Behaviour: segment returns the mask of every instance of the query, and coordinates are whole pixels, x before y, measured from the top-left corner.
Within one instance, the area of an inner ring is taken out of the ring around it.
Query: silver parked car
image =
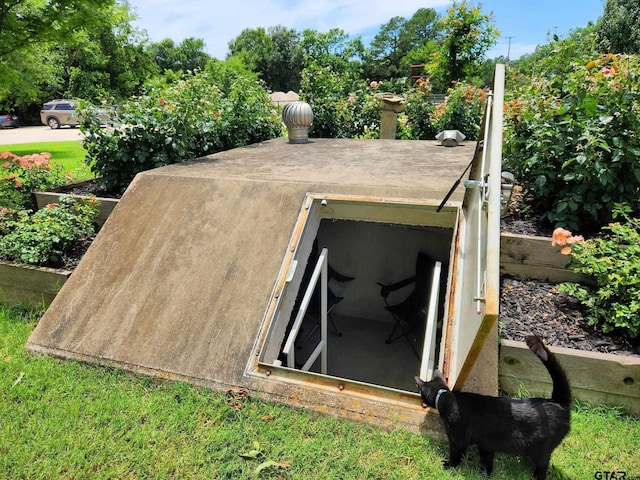
[[[73,100],[63,99],[57,99],[45,103],[40,113],[41,122],[53,129],[57,129],[64,125],[68,125],[74,127],[78,125],[80,120],[76,111],[76,106]],[[106,110],[98,110],[97,117],[103,125],[110,123],[110,116]]]

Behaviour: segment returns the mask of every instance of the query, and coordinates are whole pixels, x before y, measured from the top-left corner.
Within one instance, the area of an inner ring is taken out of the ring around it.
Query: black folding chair
[[[388,285],[377,283],[381,288],[381,295],[385,301],[385,310],[391,313],[394,320],[394,326],[385,343],[390,344],[402,338],[406,338],[419,359],[420,355],[414,344],[424,331],[426,323],[426,318],[432,271],[434,262],[430,257],[419,251],[416,262],[416,272],[415,276]],[[395,304],[389,304],[388,297],[391,293],[407,286],[415,282],[414,290],[402,302]]]

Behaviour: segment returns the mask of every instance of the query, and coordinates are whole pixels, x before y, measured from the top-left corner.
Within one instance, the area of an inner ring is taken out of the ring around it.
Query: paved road
[[[79,129],[66,127],[55,130],[43,125],[44,126],[33,126],[21,127],[13,129],[0,129],[0,145],[40,142],[67,141],[70,140],[79,140],[83,137]]]

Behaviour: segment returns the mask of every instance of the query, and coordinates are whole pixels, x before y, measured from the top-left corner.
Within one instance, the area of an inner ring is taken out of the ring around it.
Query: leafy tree
[[[411,18],[394,17],[381,27],[380,31],[373,39],[367,52],[366,73],[369,78],[395,78],[408,76],[410,65],[425,63],[437,48],[437,42],[441,29],[438,21],[439,17],[435,10],[427,8],[421,8],[414,13]]]
[[[226,58],[238,57],[251,69],[260,74],[270,90],[277,91],[298,90],[300,85],[300,73],[304,66],[304,55],[300,41],[300,34],[294,30],[281,26],[269,27],[268,32],[262,28],[242,30],[241,34],[229,43],[230,54]]]
[[[42,98],[47,97],[62,86],[63,63],[51,60],[51,53],[49,49],[42,49],[26,49],[20,54],[9,56],[7,61],[11,64],[11,71],[6,76],[0,75],[0,110],[7,110],[18,113],[22,122],[36,121],[35,114],[29,115],[28,107],[34,103],[38,103]]]
[[[406,26],[407,20],[403,17],[397,16],[390,19],[386,24],[382,25],[380,31],[376,34],[371,43],[368,51],[367,72],[370,78],[395,78],[402,75],[400,68],[400,64],[401,60],[408,51],[410,47],[408,35],[406,35]]]
[[[304,52],[306,65],[313,62],[320,66],[329,67],[336,72],[346,72],[359,73],[362,66],[362,60],[364,53],[364,46],[360,37],[352,39],[342,30],[334,27],[327,32],[319,32],[315,30],[307,29],[302,32],[301,47]]]
[[[30,89],[36,87],[22,68],[26,66],[31,72],[33,65],[25,65],[25,59],[35,61],[40,55],[43,47],[53,42],[62,43],[67,41],[72,37],[71,33],[79,28],[90,28],[101,24],[109,14],[109,8],[114,4],[113,0],[0,0],[0,30],[2,37],[0,44],[0,100],[4,99],[9,93],[21,88],[22,83],[26,80]]]
[[[640,30],[637,28],[640,23],[640,3],[636,0],[607,0],[605,5],[603,14],[597,23],[597,30],[598,42],[600,49],[605,52],[631,54],[640,54]]]
[[[413,44],[423,45],[428,42],[433,40],[439,38],[441,31],[441,26],[438,21],[439,17],[435,10],[428,8],[419,8],[405,24],[405,30],[410,42]]]
[[[504,56],[499,56],[492,59],[485,59],[479,67],[477,76],[466,79],[468,82],[481,87],[490,87],[492,86],[495,69],[496,64],[509,64],[510,62],[508,58]]]
[[[271,39],[264,28],[260,27],[254,29],[245,29],[234,39],[228,43],[229,53],[226,59],[235,58],[239,58],[251,70],[255,72],[263,72],[267,70],[267,60],[271,57],[273,49],[273,44]]]
[[[298,90],[300,86],[300,74],[304,66],[304,55],[300,43],[300,35],[294,29],[290,29],[282,26],[277,26],[267,29],[273,45],[273,49],[270,58],[268,58],[268,65],[263,78],[271,90],[278,91]]]
[[[0,57],[0,105],[14,110],[27,121],[36,121],[41,102],[57,97],[80,97],[95,101],[104,97],[122,98],[134,94],[149,75],[155,72],[156,68],[142,48],[146,38],[131,25],[132,17],[127,4],[119,0],[115,2],[46,2],[42,1],[16,2],[19,6],[15,12],[11,9],[1,12],[4,20],[12,12],[22,19],[21,28],[36,29],[33,42],[25,41],[19,49]],[[66,18],[59,22],[53,16],[36,20],[37,15],[53,15],[51,7],[55,3],[67,9],[69,16],[74,10],[70,5],[80,4],[85,6],[80,10],[84,14],[90,6],[92,11],[86,20],[68,23]],[[29,20],[24,18],[29,12],[34,16]],[[13,36],[8,43],[14,43]],[[20,37],[22,31],[15,36]]]
[[[167,38],[159,42],[153,43],[148,47],[147,52],[158,66],[160,71],[171,70],[176,72],[180,71],[184,72],[204,69],[208,63],[212,60],[211,56],[204,51],[205,45],[204,40],[192,37],[188,37],[180,43],[176,45],[172,39]]]
[[[442,21],[442,25],[444,38],[435,61],[428,66],[435,88],[443,90],[450,86],[452,82],[466,79],[478,75],[479,71],[488,49],[494,45],[499,33],[495,26],[492,12],[488,15],[483,14],[479,5],[475,7],[465,0],[459,3],[454,2],[447,15]]]
[[[113,7],[109,20],[90,30],[83,28],[76,29],[71,35],[70,42],[52,48],[57,54],[57,61],[66,67],[61,74],[60,87],[53,95],[97,101],[106,97],[124,98],[138,92],[141,85],[150,75],[157,73],[157,68],[144,50],[145,37],[136,29],[131,26],[133,18],[126,4],[118,4]]]

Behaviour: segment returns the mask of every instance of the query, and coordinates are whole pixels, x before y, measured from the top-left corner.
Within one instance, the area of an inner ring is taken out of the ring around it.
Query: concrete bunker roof
[[[290,385],[256,383],[245,371],[305,195],[310,192],[440,201],[474,156],[475,143],[469,142],[457,148],[447,148],[430,141],[397,141],[312,139],[308,145],[289,145],[285,139],[278,139],[138,174],[103,227],[86,255],[59,293],[28,340],[28,349],[67,358],[114,366],[156,376],[181,379],[219,389],[242,386],[256,389],[269,398],[307,398],[309,393]],[[347,409],[352,418],[377,408],[375,400],[364,400]],[[327,393],[322,402],[337,411],[346,408],[338,394]],[[414,417],[405,421],[415,425],[423,415],[418,405]],[[464,193],[461,186],[451,199],[461,201]]]
[[[437,141],[355,140],[347,139],[310,139],[310,143],[301,145],[289,144],[285,138],[273,140],[219,153],[188,162],[151,171],[146,174],[236,180],[294,183],[327,188],[337,188],[342,192],[347,188],[365,189],[374,196],[376,192],[392,190],[402,197],[440,200],[463,171],[473,157],[476,144],[472,142],[465,142],[459,147],[441,147]],[[451,199],[461,200],[464,192],[461,187]]]

